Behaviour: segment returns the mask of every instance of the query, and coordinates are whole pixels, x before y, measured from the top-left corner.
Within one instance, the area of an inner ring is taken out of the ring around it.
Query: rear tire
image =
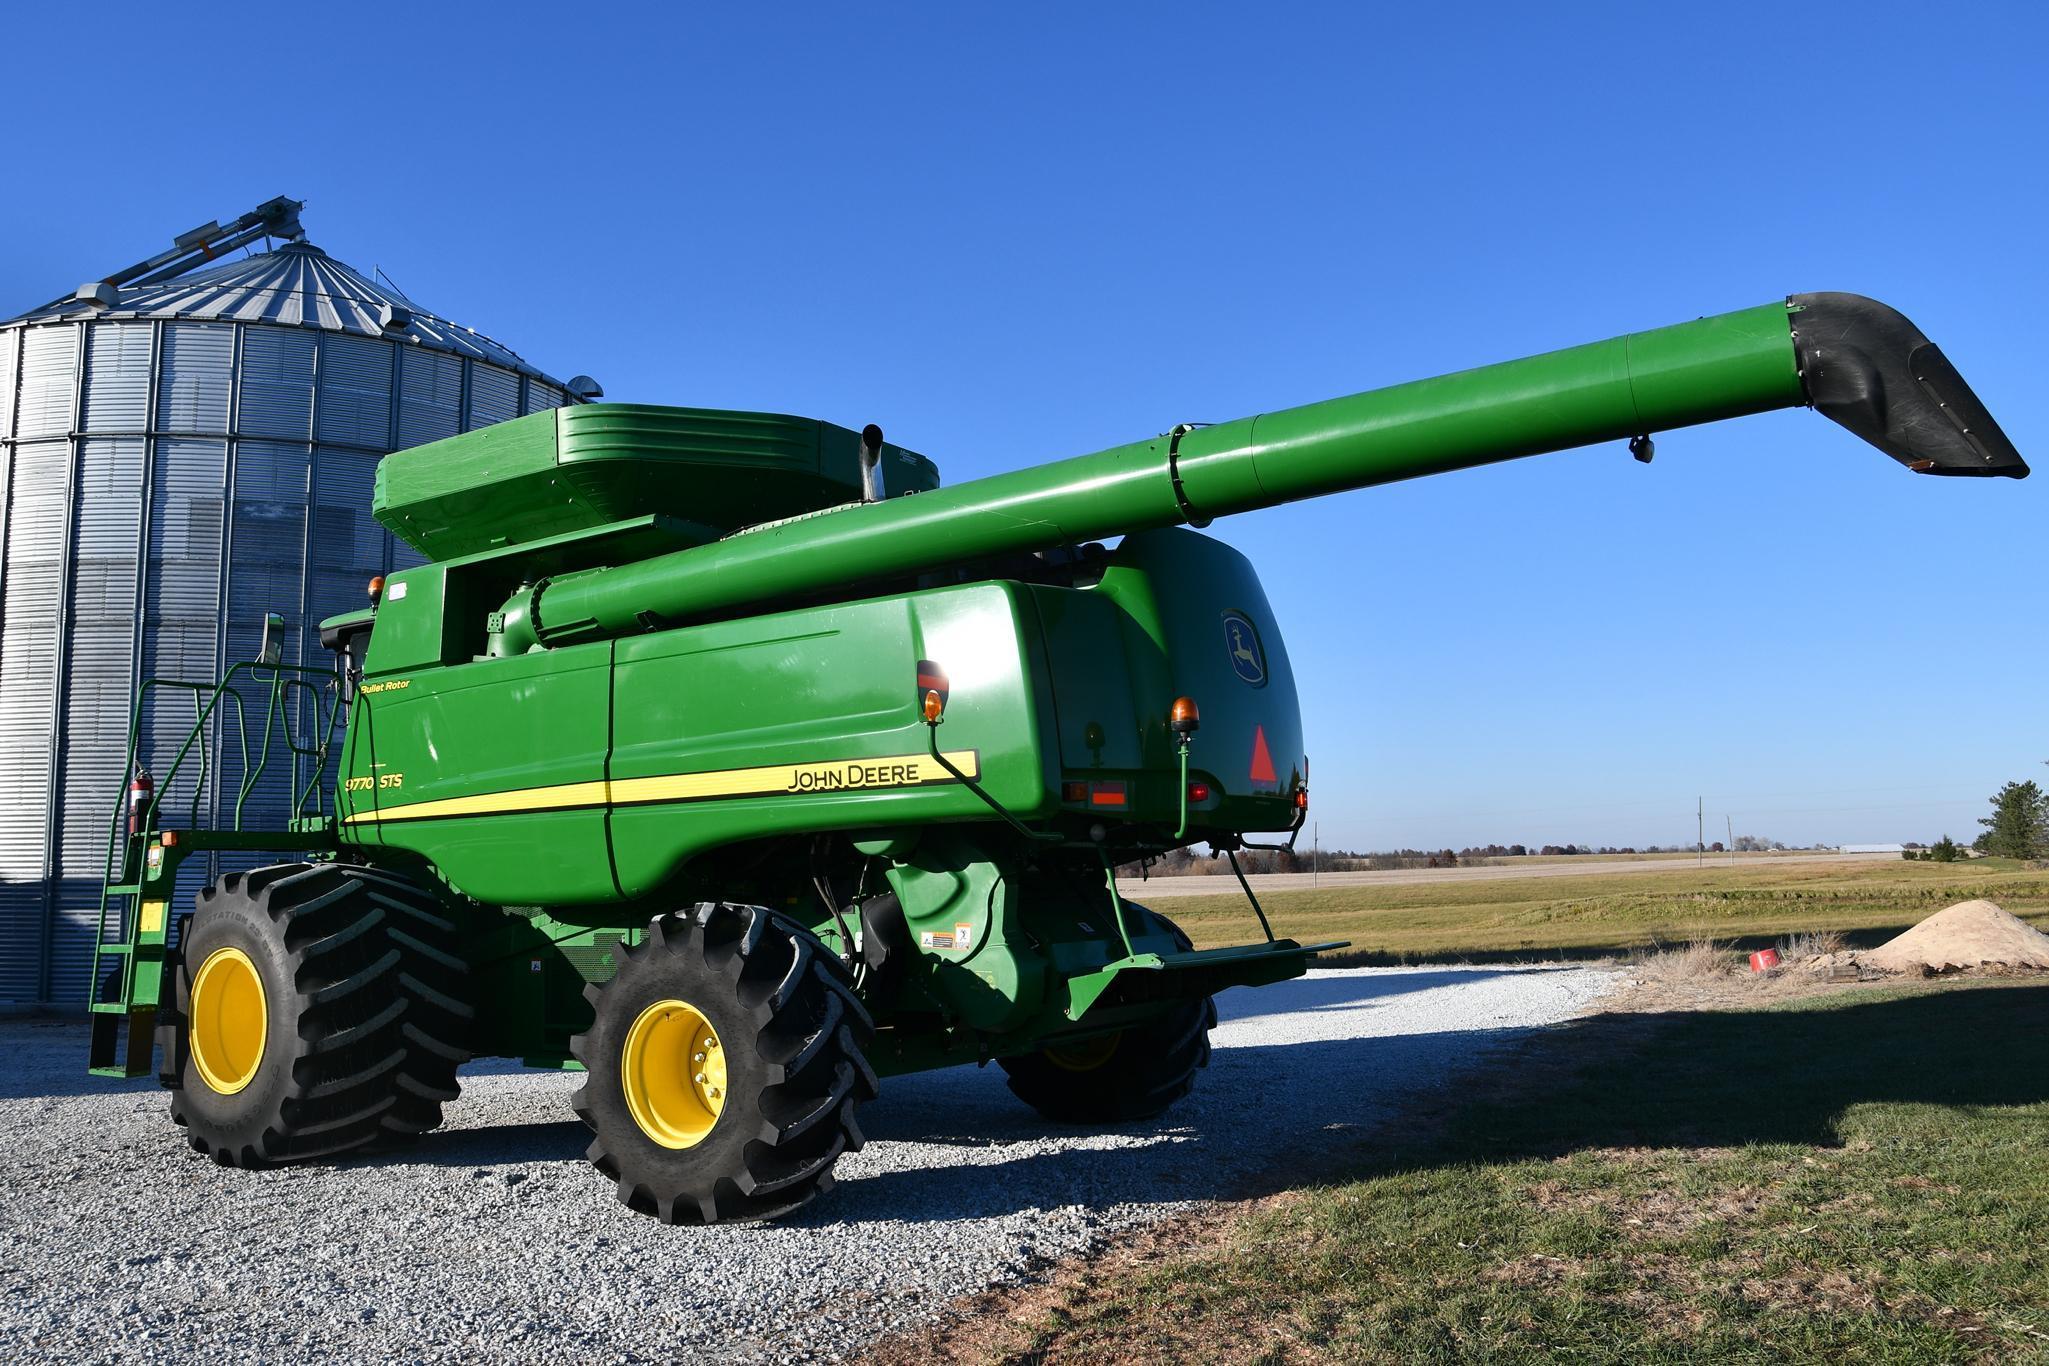
[[[1046,1118],[1061,1123],[1091,1125],[1138,1122],[1156,1117],[1192,1090],[1196,1073],[1207,1065],[1211,1053],[1208,1033],[1218,1023],[1213,998],[1207,996],[1166,1006],[1159,1016],[1116,1032],[999,1060],[1012,1091]],[[1171,932],[1182,951],[1193,947],[1185,935],[1165,917],[1152,917]]]
[[[328,1156],[415,1134],[439,1124],[441,1103],[456,1096],[455,1068],[468,1056],[467,966],[456,951],[456,927],[432,894],[393,873],[346,865],[297,863],[226,875],[201,893],[181,945],[174,1018],[167,1022],[166,1074],[175,1079],[170,1109],[192,1147],[225,1166],[260,1167]]]
[[[589,1075],[571,1105],[595,1134],[587,1155],[628,1207],[674,1225],[766,1220],[797,1211],[830,1188],[839,1155],[863,1146],[855,1112],[879,1087],[864,1052],[874,1026],[836,958],[809,931],[765,908],[708,903],[654,920],[639,946],[616,950],[618,969],[610,981],[585,988],[594,1013],[591,1029],[570,1042]],[[660,1053],[648,1041],[673,1028],[689,1041]],[[708,1069],[703,1060],[713,1051],[722,1064]]]

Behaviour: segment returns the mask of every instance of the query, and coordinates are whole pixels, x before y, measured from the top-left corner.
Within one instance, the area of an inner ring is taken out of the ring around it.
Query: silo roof
[[[111,306],[100,310],[80,299],[68,299],[0,323],[4,325],[86,319],[166,318],[302,326],[390,339],[411,338],[419,345],[472,358],[542,379],[559,387],[563,382],[539,370],[503,344],[424,309],[392,286],[369,279],[310,243],[293,241],[277,248],[155,283],[117,288]],[[397,310],[411,319],[402,330],[386,330],[387,310]]]

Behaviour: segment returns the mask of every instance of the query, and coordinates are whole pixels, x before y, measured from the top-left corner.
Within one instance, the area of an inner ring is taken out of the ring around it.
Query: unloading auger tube
[[[755,528],[717,542],[618,567],[541,580],[507,601],[502,652],[571,644],[717,617],[787,598],[814,598],[884,577],[1214,518],[1300,499],[1788,407],[1810,405],[1918,473],[2025,478],[2029,468],[1942,352],[1897,310],[1854,293],[1813,293],[1723,315],[1206,427],[1180,428],[1157,438],[956,486]]]

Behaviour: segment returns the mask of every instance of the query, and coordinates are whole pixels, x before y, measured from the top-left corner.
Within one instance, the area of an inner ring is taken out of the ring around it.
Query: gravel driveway
[[[1409,968],[1317,972],[1278,986],[1222,994],[1214,1060],[1192,1096],[1157,1122],[1091,1134],[1047,1125],[1012,1098],[995,1066],[889,1079],[862,1118],[869,1146],[838,1165],[839,1187],[795,1221],[771,1227],[668,1228],[626,1211],[582,1157],[587,1135],[565,1108],[575,1077],[478,1064],[469,1069],[448,1126],[405,1152],[331,1166],[252,1173],[219,1169],[186,1149],[153,1082],[108,1083],[83,1075],[84,1025],[31,1018],[0,1019],[0,1158],[7,1198],[0,1208],[0,1358],[211,1360],[252,1358],[605,1360],[829,1357],[936,1314],[946,1302],[1092,1247],[1109,1234],[1221,1195],[1346,1128],[1379,1121],[1524,1029],[1574,1015],[1613,984],[1616,973],[1590,968]]]

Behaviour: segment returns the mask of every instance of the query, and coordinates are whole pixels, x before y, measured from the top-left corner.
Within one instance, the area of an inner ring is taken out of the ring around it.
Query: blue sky
[[[2049,464],[2045,10],[1867,4],[1784,6],[964,6],[272,8],[223,25],[153,10],[40,7],[10,21],[18,126],[0,235],[0,315],[29,306],[280,192],[306,199],[310,239],[559,374],[593,373],[616,398],[793,411],[885,429],[938,460],[949,482],[1111,445],[1187,420],[1224,419],[1826,288],[1870,293],[1903,309],[1945,348],[2037,468]],[[2007,778],[2048,777],[2043,516],[2049,473],[2024,482],[1918,479],[1810,412],[1664,434],[1647,469],[1618,444],[1230,518],[1212,529],[1260,563],[1301,679],[1318,818],[1326,846],[1684,841],[1704,794],[1710,826],[1798,842],[1969,837],[1987,796]]]

